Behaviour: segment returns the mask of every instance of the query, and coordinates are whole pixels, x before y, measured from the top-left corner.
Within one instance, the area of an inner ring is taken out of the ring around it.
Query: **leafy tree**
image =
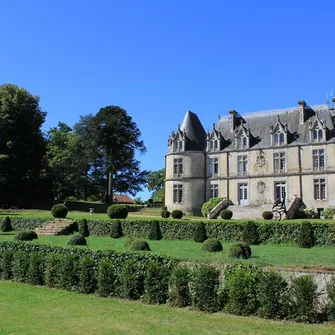
[[[153,200],[159,202],[164,202],[165,190],[164,185],[165,185],[164,181],[165,177],[165,170],[163,167],[163,169],[156,171],[151,171],[148,173],[147,186],[147,187],[149,191],[153,191],[152,196]]]
[[[38,185],[42,163],[42,159],[45,153],[45,142],[40,127],[44,123],[46,114],[39,105],[39,97],[33,95],[24,89],[12,84],[0,85],[0,202],[13,203],[25,206],[32,198],[36,197],[39,189]]]

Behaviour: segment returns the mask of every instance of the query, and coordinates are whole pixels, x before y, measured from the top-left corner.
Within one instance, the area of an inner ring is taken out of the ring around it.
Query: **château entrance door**
[[[248,184],[244,183],[238,185],[238,189],[239,205],[248,205]]]
[[[286,201],[286,182],[276,182],[275,185],[275,201],[278,200]]]

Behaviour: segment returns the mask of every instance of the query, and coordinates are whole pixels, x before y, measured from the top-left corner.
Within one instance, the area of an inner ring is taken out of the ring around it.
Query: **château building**
[[[335,116],[334,108],[327,104],[312,106],[307,105],[302,99],[295,108],[291,108],[240,115],[234,110],[229,111],[229,117],[220,117],[217,123],[213,125],[211,130],[206,132],[196,114],[188,110],[181,125],[168,139],[168,152],[166,156],[165,203],[169,210],[180,209],[187,214],[199,214],[202,204],[211,197],[222,197],[228,199],[235,206],[253,206],[271,205],[278,199],[284,199],[288,209],[296,198],[301,199],[304,205],[319,211],[331,205],[335,205],[335,191],[331,190],[335,182],[335,132],[334,128]],[[331,101],[335,104],[335,98]]]

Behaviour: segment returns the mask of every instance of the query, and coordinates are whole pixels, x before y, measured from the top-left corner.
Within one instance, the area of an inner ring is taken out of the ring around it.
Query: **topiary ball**
[[[225,209],[220,212],[220,217],[225,220],[228,220],[232,218],[233,214],[233,212],[232,211],[228,209]]]
[[[170,212],[167,210],[163,209],[161,212],[161,217],[164,218],[169,218],[170,216]]]
[[[87,241],[85,237],[79,234],[74,234],[68,239],[67,244],[70,245],[87,245]]]
[[[1,225],[1,231],[4,232],[9,232],[13,230],[11,223],[11,219],[7,216],[8,217],[5,217]]]
[[[271,220],[273,217],[273,213],[270,211],[264,211],[262,214],[263,219],[267,220]]]
[[[14,240],[21,241],[32,241],[33,239],[37,239],[38,237],[36,233],[37,232],[31,231],[21,231],[14,234]]]
[[[210,239],[205,240],[202,245],[201,249],[204,251],[211,252],[219,252],[223,250],[223,249],[222,245],[220,241],[214,238],[210,238]]]
[[[126,205],[119,204],[116,204],[109,206],[107,210],[107,215],[112,219],[123,219],[127,218],[128,214],[128,210],[126,206]]]
[[[183,212],[180,210],[173,210],[171,213],[172,218],[177,219],[181,219],[183,216]]]
[[[249,245],[243,242],[238,242],[231,246],[229,250],[229,257],[234,258],[236,258],[247,259],[251,257],[251,249]]]
[[[51,213],[54,218],[66,218],[67,214],[68,214],[68,210],[66,206],[62,204],[55,204],[51,209]]]
[[[150,248],[148,243],[144,240],[135,239],[130,245],[130,249],[136,251],[150,251]]]

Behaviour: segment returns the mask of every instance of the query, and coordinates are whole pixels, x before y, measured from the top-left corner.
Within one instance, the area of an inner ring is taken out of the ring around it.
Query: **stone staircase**
[[[74,221],[70,219],[54,219],[46,225],[45,226],[36,228],[35,231],[38,235],[67,235],[69,232],[69,225]]]
[[[266,204],[262,205],[255,205],[235,206],[229,206],[229,208],[233,213],[233,219],[262,219],[262,213],[265,211],[272,211],[272,204]]]

